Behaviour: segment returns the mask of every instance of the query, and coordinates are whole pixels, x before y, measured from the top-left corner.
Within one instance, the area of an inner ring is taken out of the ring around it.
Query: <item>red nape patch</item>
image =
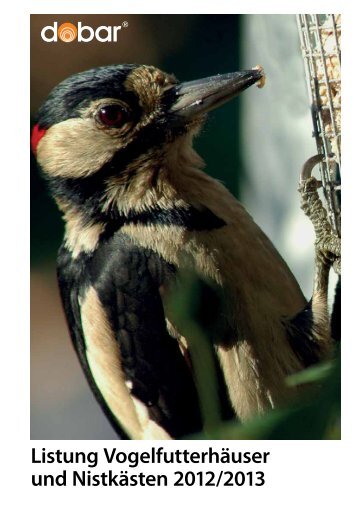
[[[46,129],[42,128],[40,128],[38,124],[35,124],[32,131],[31,140],[31,147],[34,154],[35,155],[36,155],[37,149],[38,144],[46,132]]]

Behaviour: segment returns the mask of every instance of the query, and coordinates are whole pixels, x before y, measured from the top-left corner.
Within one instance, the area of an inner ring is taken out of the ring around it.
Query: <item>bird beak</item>
[[[250,86],[264,78],[263,70],[259,69],[253,69],[245,71],[235,72],[182,83],[176,86],[171,91],[177,97],[171,108],[171,112],[176,114],[175,116],[185,120],[189,120],[201,114],[206,113],[220,106],[231,99],[235,97]]]

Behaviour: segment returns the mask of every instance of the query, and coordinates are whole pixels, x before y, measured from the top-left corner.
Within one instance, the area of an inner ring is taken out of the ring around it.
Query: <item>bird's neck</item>
[[[82,252],[88,253],[96,248],[102,234],[106,231],[114,232],[126,224],[135,223],[149,225],[153,222],[191,227],[191,218],[199,212],[194,203],[190,203],[186,198],[185,187],[187,183],[185,173],[199,172],[204,163],[191,146],[191,136],[176,141],[167,152],[153,150],[140,157],[131,169],[134,175],[124,181],[123,171],[120,167],[116,170],[112,169],[110,174],[105,174],[97,173],[80,181],[68,179],[54,178],[50,181],[51,190],[65,222],[65,243],[75,258]]]

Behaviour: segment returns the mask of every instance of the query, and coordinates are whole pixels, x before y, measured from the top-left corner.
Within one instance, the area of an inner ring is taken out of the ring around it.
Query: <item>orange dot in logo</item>
[[[77,38],[77,29],[75,25],[71,23],[67,22],[62,24],[61,24],[58,29],[58,36],[61,41],[66,42],[66,43],[71,42]]]

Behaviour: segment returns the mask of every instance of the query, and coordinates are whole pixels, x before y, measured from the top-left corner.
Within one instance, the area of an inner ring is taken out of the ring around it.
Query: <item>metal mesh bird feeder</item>
[[[313,122],[313,134],[315,138],[319,155],[316,159],[320,161],[319,167],[326,206],[329,218],[333,230],[340,238],[341,228],[340,196],[341,134],[341,15],[328,14],[310,15],[299,14],[297,18],[301,47],[305,69]]]

